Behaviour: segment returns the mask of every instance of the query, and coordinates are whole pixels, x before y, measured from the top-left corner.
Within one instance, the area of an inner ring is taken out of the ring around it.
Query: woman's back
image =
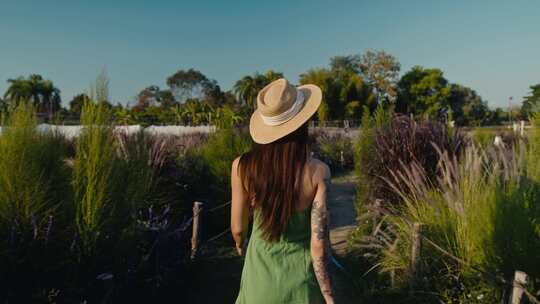
[[[307,121],[316,111],[321,101],[322,93],[318,87],[309,85],[294,88],[284,78],[271,83],[260,91],[257,100],[257,109],[250,119],[250,134],[255,142],[251,150],[233,161],[231,176],[232,199],[231,210],[231,230],[238,253],[245,256],[245,260],[237,303],[277,303],[318,303],[322,302],[333,303],[332,289],[327,269],[329,246],[326,200],[326,190],[330,172],[325,164],[309,157],[309,141]],[[245,246],[249,229],[250,209],[253,215],[253,229],[246,252]]]
[[[312,159],[306,166],[302,182],[304,191],[300,196],[301,200],[292,216],[290,217],[285,230],[278,240],[270,242],[265,239],[264,233],[260,228],[260,213],[259,209],[254,209],[254,224],[246,255],[246,258],[242,275],[241,289],[236,303],[323,303],[323,299],[318,286],[311,261],[310,249],[311,229],[311,205],[315,191],[312,181],[317,170],[317,166],[321,166],[320,161]]]

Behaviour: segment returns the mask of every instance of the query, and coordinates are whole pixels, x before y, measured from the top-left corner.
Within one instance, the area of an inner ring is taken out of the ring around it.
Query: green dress
[[[253,230],[246,253],[242,275],[239,294],[235,304],[279,304],[290,303],[301,304],[324,303],[312,266],[310,251],[310,207],[303,211],[294,213],[290,219],[286,231],[277,242],[269,242],[264,239],[258,223],[258,210],[255,211]]]

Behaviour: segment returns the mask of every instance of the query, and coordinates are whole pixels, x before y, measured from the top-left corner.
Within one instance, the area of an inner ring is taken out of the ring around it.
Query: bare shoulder
[[[239,175],[239,171],[238,170],[241,157],[242,156],[239,156],[235,158],[232,163],[231,174],[231,176],[237,176]]]
[[[241,155],[237,157],[233,160],[232,165],[233,168],[237,168],[241,158]]]
[[[309,160],[308,164],[310,167],[312,174],[313,180],[315,181],[319,181],[330,180],[331,176],[331,172],[329,167],[327,164],[320,160],[316,158],[311,157]]]

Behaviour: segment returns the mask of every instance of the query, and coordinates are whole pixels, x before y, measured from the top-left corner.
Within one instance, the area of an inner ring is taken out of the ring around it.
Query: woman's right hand
[[[242,245],[236,244],[236,250],[239,256],[240,256],[244,257],[245,255],[248,242],[247,240],[246,240],[242,242]]]
[[[335,304],[334,298],[332,297],[325,297],[325,303],[328,304]]]

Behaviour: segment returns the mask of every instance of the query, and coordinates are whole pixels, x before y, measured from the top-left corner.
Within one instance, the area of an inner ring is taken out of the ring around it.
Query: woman
[[[250,119],[250,133],[255,143],[253,149],[233,161],[231,176],[232,194],[231,229],[238,253],[245,256],[240,289],[236,304],[313,303],[335,303],[328,269],[329,251],[328,215],[326,198],[330,173],[328,166],[322,162],[309,156],[307,122],[319,107],[322,97],[321,89],[314,85],[306,85],[296,88],[282,78],[269,84],[258,93],[257,108]],[[254,223],[249,244],[245,249],[250,210],[253,210]]]

